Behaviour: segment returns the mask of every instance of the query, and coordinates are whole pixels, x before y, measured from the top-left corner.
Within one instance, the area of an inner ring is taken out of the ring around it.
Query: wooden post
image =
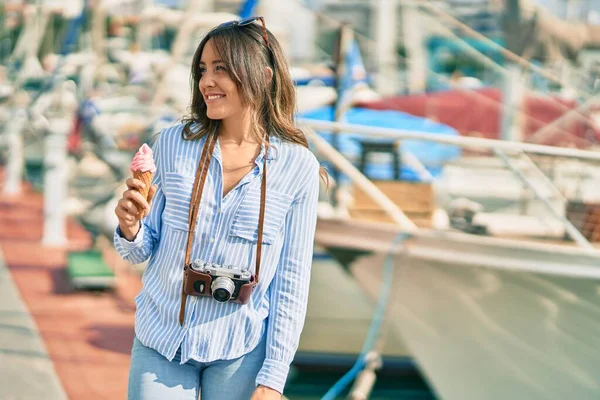
[[[44,157],[44,228],[42,242],[44,246],[60,247],[67,245],[66,226],[66,219],[67,215],[66,204],[68,193],[67,137],[73,126],[75,107],[75,88],[73,82],[67,81],[53,93],[53,102],[48,110],[49,129],[45,138]]]
[[[504,104],[503,111],[500,122],[501,123],[500,138],[504,140],[515,141],[522,141],[523,137],[522,130],[522,120],[521,115],[518,111],[522,106],[524,94],[523,81],[523,77],[521,67],[514,63],[509,62],[507,66],[508,72],[504,78],[503,102]]]
[[[44,230],[42,242],[44,246],[59,247],[66,245],[66,209],[65,205],[67,197],[67,134],[72,122],[62,118],[57,118],[50,121],[51,128],[45,139],[44,170]]]
[[[5,131],[8,152],[8,159],[6,169],[6,176],[3,191],[4,195],[11,196],[17,195],[22,191],[21,182],[23,178],[23,169],[24,161],[22,132],[28,117],[26,112],[23,108],[15,107],[13,116],[6,126]]]

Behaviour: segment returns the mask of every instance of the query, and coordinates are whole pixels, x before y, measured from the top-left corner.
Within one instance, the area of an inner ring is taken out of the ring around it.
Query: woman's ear
[[[273,71],[269,66],[265,67],[265,72],[266,82],[269,83],[272,81],[273,75]]]

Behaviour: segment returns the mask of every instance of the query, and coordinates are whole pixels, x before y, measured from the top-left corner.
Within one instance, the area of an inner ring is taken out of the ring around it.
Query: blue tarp
[[[445,135],[457,136],[460,134],[454,128],[420,117],[397,111],[385,110],[374,110],[362,108],[352,108],[344,114],[342,122],[353,124],[399,129]],[[439,175],[444,164],[454,160],[461,155],[461,151],[458,147],[431,142],[411,140],[402,140],[400,150],[409,151],[419,159],[434,177]],[[365,135],[349,134],[340,134],[338,140],[338,150],[352,161],[357,167],[359,162],[361,153],[361,146],[358,140],[373,142],[393,142],[389,139],[369,138]],[[377,162],[374,155],[370,155],[365,170],[367,176],[372,179],[393,179],[393,174],[392,162],[387,163]],[[299,114],[298,118],[332,121],[334,115],[333,106],[327,106]],[[401,179],[415,181],[419,180],[418,175],[410,168],[404,165],[400,169]],[[326,132],[317,132],[331,144],[333,134]]]
[[[312,76],[308,78],[300,78],[294,80],[294,85],[299,86],[305,86],[317,82],[323,86],[333,87],[335,84],[335,77],[331,76],[327,76],[323,75],[324,76]]]

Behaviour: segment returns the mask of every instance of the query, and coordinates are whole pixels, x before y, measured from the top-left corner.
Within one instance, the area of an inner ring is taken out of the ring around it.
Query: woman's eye
[[[219,66],[216,67],[216,70],[219,71],[227,71],[227,68],[224,66],[219,65]]]
[[[202,75],[206,72],[206,69],[204,68],[199,68],[199,74]]]

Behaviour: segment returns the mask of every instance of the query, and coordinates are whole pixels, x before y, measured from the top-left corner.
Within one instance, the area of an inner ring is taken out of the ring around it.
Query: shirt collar
[[[214,148],[212,156],[213,157],[220,162],[222,162],[222,160],[220,146],[218,138]],[[206,145],[206,141],[210,138],[212,139],[209,140],[213,140],[211,137],[210,135],[205,135],[203,143],[202,141],[201,150],[202,151],[204,146]]]
[[[270,146],[267,157],[267,161],[271,161],[277,160],[280,149],[281,143],[281,139],[275,135],[271,134],[269,137]],[[262,162],[264,158],[265,150],[265,144],[261,145],[261,150],[259,154],[255,160],[255,165],[256,163],[259,167],[262,172]],[[222,162],[221,152],[219,142],[218,140],[215,146],[214,151],[212,156],[220,162]],[[204,140],[206,142],[206,136]]]
[[[281,139],[275,135],[271,134],[269,138],[270,147],[267,156],[267,161],[277,160],[278,154],[280,149]],[[261,147],[261,151],[258,157],[257,156],[257,161],[264,159],[265,150],[266,145],[265,147],[264,143]]]

